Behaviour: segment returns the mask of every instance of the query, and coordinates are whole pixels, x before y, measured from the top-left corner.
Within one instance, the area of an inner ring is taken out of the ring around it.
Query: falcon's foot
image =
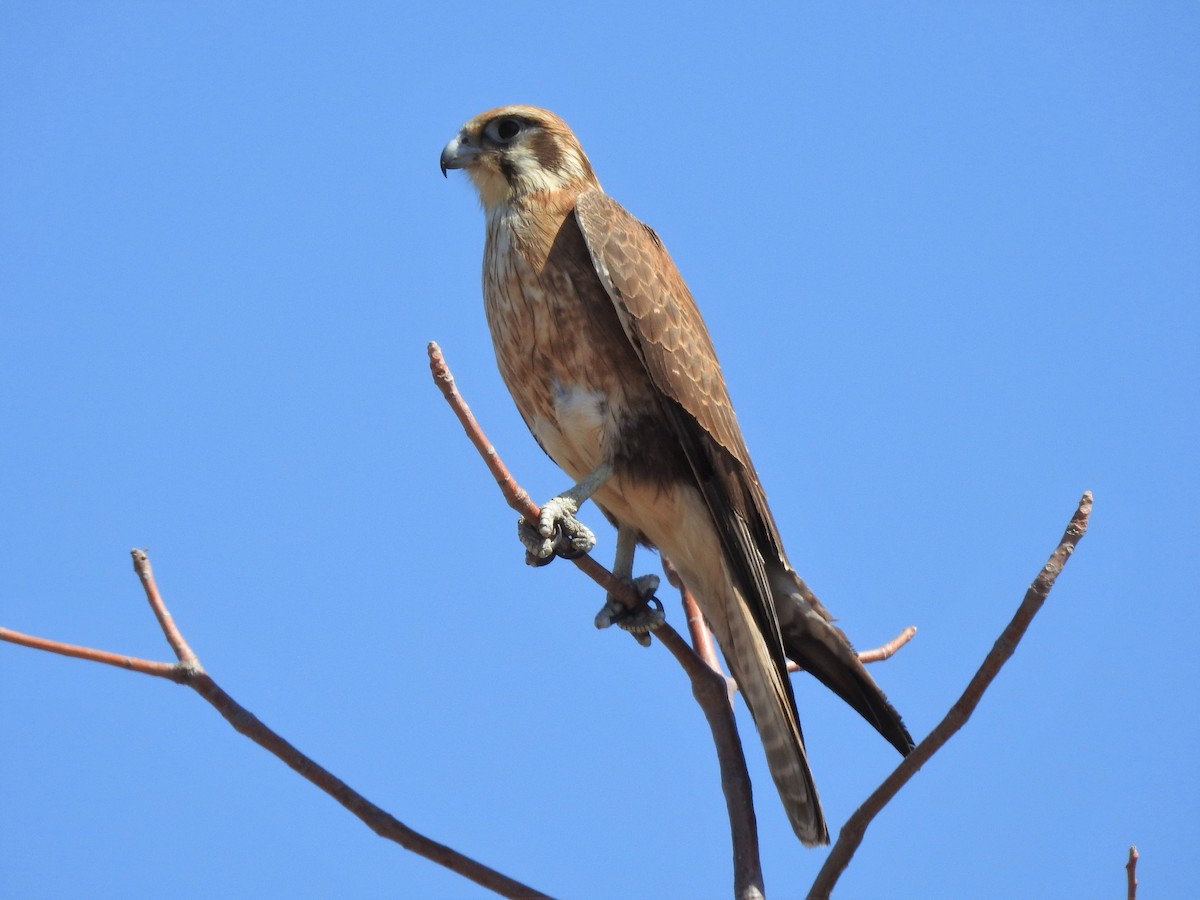
[[[624,603],[612,595],[608,595],[604,606],[595,617],[596,628],[607,628],[614,624],[633,635],[640,645],[649,646],[650,642],[649,633],[666,621],[662,605],[655,595],[660,582],[659,576],[649,574],[632,579],[628,581],[641,599],[641,603],[632,610],[626,607]]]
[[[518,535],[526,550],[526,563],[532,566],[543,566],[552,561],[555,556],[571,559],[587,554],[596,544],[595,534],[574,516],[580,503],[568,495],[561,495],[546,502],[542,507],[537,525],[532,527],[522,518],[518,520]]]

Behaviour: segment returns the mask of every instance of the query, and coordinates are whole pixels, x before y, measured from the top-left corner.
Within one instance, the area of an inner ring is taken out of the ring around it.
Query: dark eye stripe
[[[542,167],[549,171],[558,171],[564,164],[564,154],[561,146],[554,136],[543,131],[534,134],[531,141],[533,152]]]

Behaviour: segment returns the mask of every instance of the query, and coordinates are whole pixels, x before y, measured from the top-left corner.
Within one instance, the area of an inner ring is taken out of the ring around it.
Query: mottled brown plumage
[[[796,834],[807,844],[828,843],[828,834],[808,765],[785,659],[788,654],[851,704],[904,754],[913,745],[904,726],[828,614],[791,568],[728,396],[712,342],[693,299],[657,234],[604,194],[577,140],[560,118],[536,107],[511,106],[485,112],[468,122],[442,153],[442,168],[465,168],[478,189],[488,219],[483,271],[485,306],[501,374],[528,426],[547,453],[578,482],[608,463],[614,471],[592,497],[611,520],[668,556],[698,600],[757,724],[772,774]]]

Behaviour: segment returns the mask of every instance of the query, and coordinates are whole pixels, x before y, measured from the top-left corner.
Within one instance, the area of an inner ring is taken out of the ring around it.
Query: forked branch
[[[161,628],[178,661],[173,663],[139,659],[105,651],[59,642],[0,628],[0,640],[40,650],[111,665],[185,684],[201,695],[238,731],[273,754],[306,779],[332,797],[379,835],[403,847],[504,896],[516,898],[541,898],[545,895],[413,830],[368,800],[301,752],[235,701],[206,673],[174,622],[158,589],[148,557],[144,551],[136,549],[132,551],[134,567]]]

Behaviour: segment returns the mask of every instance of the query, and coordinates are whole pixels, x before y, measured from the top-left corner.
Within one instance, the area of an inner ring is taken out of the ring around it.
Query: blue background
[[[670,656],[589,624],[602,598],[571,566],[524,567],[509,511],[427,375],[425,342],[437,339],[490,436],[530,493],[544,499],[567,485],[525,431],[496,374],[478,291],[483,222],[467,179],[437,173],[440,148],[475,112],[510,101],[550,106],[574,127],[607,190],[660,231],[706,313],[746,435],[795,563],[862,648],[917,624],[916,641],[873,671],[920,738],[957,697],[1053,547],[1084,488],[1097,495],[1092,527],[1028,636],[969,724],[877,820],[841,885],[844,897],[1120,897],[1128,845],[1139,844],[1146,893],[1182,897],[1200,880],[1195,676],[1200,258],[1200,10],[1195,3],[757,4],[709,9],[650,4],[465,3],[3,3],[0,18],[0,625],[153,659],[170,657],[128,565],[129,547],[147,547],[174,615],[212,675],[263,720],[410,826],[554,895],[727,897],[731,881],[727,829],[708,730]],[[172,683],[0,645],[0,872],[10,897],[478,896],[474,886],[383,841]],[[835,829],[897,762],[893,751],[828,692],[798,676],[797,696],[825,809]],[[769,892],[802,894],[825,855],[799,847],[786,824],[754,739],[748,739]]]

